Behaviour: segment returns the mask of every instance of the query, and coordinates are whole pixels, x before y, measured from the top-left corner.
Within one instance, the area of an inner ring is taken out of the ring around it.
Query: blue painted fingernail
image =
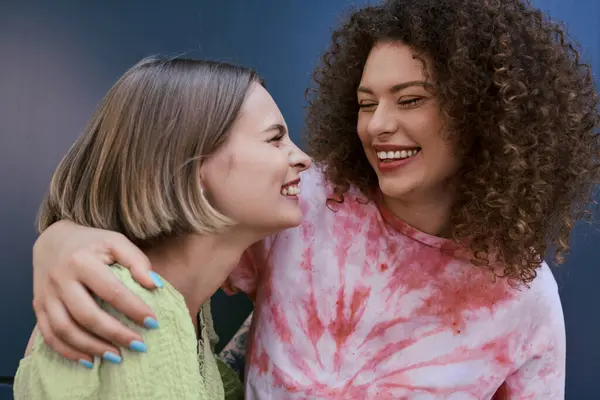
[[[79,360],[79,362],[82,366],[83,366],[89,369],[93,369],[94,365],[93,363],[87,360],[83,359]]]
[[[121,362],[121,357],[118,355],[114,353],[110,352],[106,352],[102,355],[104,359],[113,363],[117,363],[117,364]]]
[[[145,343],[142,342],[137,340],[133,340],[130,344],[129,348],[134,351],[139,352],[145,352],[147,351],[147,347]]]
[[[146,317],[144,320],[144,326],[149,329],[155,329],[159,328],[159,324],[157,320],[151,317]]]
[[[152,271],[149,272],[149,273],[154,283],[157,288],[162,288],[163,286],[163,282],[159,275]]]

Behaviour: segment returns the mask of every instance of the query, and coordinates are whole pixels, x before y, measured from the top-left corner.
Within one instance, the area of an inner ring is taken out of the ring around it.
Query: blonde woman
[[[114,278],[148,304],[154,312],[142,322],[146,329],[136,326],[106,301],[80,303],[89,309],[101,308],[137,332],[137,337],[125,347],[99,351],[93,358],[85,354],[72,354],[71,361],[50,349],[59,343],[34,331],[31,351],[21,362],[14,384],[15,400],[122,399],[223,399],[226,391],[219,371],[227,371],[212,353],[215,338],[209,306],[209,298],[223,283],[249,246],[283,229],[299,225],[302,215],[298,202],[300,172],[309,167],[309,158],[292,143],[280,111],[253,71],[228,64],[177,58],[173,59],[150,58],[142,61],[129,70],[108,92],[85,131],[70,149],[56,170],[40,211],[39,230],[43,231],[56,221],[67,220],[89,227],[117,232],[138,245],[153,263],[152,278],[159,290],[149,291],[135,282],[128,269],[116,264],[111,267]],[[40,330],[61,329],[42,316],[38,321]],[[121,297],[116,291],[112,300]]]

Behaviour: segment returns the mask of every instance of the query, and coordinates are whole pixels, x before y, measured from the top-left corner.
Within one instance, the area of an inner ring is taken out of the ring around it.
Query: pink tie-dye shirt
[[[379,200],[368,202],[355,190],[347,194],[343,203],[326,203],[329,192],[321,173],[314,169],[302,175],[301,205],[304,212],[304,224],[256,245],[246,253],[224,288],[229,292],[246,291],[256,302],[246,362],[246,399],[338,399],[342,400],[389,399],[518,399],[551,400],[564,398],[565,368],[565,333],[562,309],[555,280],[547,265],[543,264],[530,288],[513,289],[502,279],[493,280],[490,275],[462,258],[451,241],[421,233],[394,217]]]

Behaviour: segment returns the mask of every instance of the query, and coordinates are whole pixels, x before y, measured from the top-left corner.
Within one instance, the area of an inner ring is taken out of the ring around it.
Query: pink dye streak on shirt
[[[256,245],[246,253],[224,288],[230,292],[242,289],[255,300],[246,373],[246,399],[338,399],[342,400],[389,399],[538,399],[551,400],[564,398],[565,366],[565,335],[563,314],[555,280],[547,265],[543,264],[530,288],[513,289],[502,279],[493,280],[488,273],[463,259],[451,241],[424,234],[395,218],[380,201],[368,202],[355,190],[347,194],[342,204],[328,203],[335,212],[327,207],[328,190],[321,173],[313,169],[302,175],[301,205],[304,212],[304,223]]]

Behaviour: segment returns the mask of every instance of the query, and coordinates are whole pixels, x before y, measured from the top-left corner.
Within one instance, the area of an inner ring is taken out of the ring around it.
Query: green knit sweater
[[[39,334],[35,337],[33,352],[21,361],[14,382],[14,400],[140,400],[144,399],[203,400],[234,399],[241,398],[241,384],[236,374],[214,356],[213,347],[218,339],[214,331],[210,309],[210,301],[203,306],[200,315],[200,339],[197,343],[196,334],[183,296],[164,280],[164,288],[148,291],[135,282],[128,269],[114,264],[111,269],[123,283],[153,309],[161,326],[153,331],[138,327],[106,303],[100,302],[101,307],[141,335],[148,349],[147,353],[138,353],[126,348],[121,348],[122,363],[118,364],[96,358],[93,369],[89,370],[75,362],[64,359],[45,344]]]

